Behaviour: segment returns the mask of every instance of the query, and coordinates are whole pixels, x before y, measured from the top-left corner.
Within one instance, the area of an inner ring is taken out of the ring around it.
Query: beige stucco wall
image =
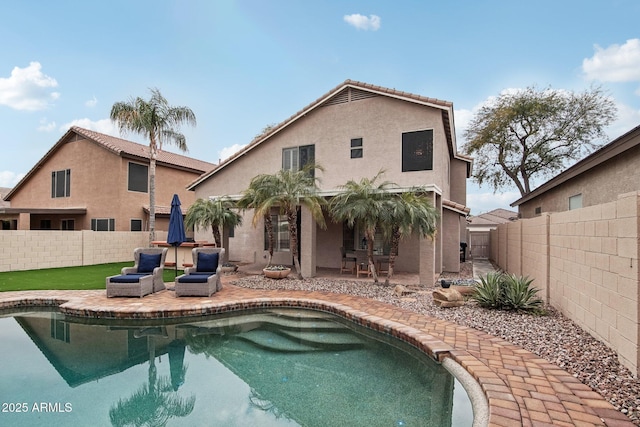
[[[143,206],[149,206],[149,193],[128,191],[128,168],[129,162],[145,164],[144,161],[123,158],[88,140],[77,140],[62,144],[30,179],[28,183],[16,192],[11,199],[11,208],[86,208],[86,215],[57,215],[45,214],[31,215],[30,222],[31,228],[39,228],[40,219],[52,219],[51,229],[60,229],[62,219],[74,219],[76,230],[91,229],[91,218],[114,218],[116,231],[130,231],[130,219],[142,219],[145,228],[147,224],[147,216],[143,211]],[[158,165],[156,171],[156,206],[170,206],[173,194],[177,193],[182,201],[183,213],[195,200],[195,193],[186,190],[186,186],[197,178],[199,174]],[[71,169],[70,197],[51,198],[51,172]],[[155,227],[159,230],[166,229],[167,221],[160,220]],[[20,224],[20,229],[25,229],[24,224]]]
[[[498,226],[498,254],[509,253],[507,257],[500,256],[497,261],[501,268],[516,274],[528,275],[535,279],[534,285],[542,290],[541,296],[592,335],[601,340],[616,351],[622,363],[636,373],[640,374],[640,304],[639,249],[640,191],[620,195],[616,201],[575,210],[545,215],[537,218],[518,221],[519,229],[510,223]],[[520,251],[520,261],[512,254]]]
[[[199,197],[214,195],[236,195],[246,189],[251,178],[261,173],[273,173],[282,167],[282,149],[304,145],[315,144],[316,162],[323,166],[324,171],[316,171],[316,176],[320,179],[319,186],[324,191],[336,189],[350,179],[358,180],[364,177],[371,178],[383,168],[386,172],[381,178],[403,186],[435,184],[442,189],[444,198],[449,199],[449,158],[440,111],[385,97],[377,97],[347,103],[317,108],[233,163],[233,167],[226,167],[217,172],[214,176],[197,187],[195,194]],[[402,172],[402,132],[434,129],[434,167],[432,171]],[[350,142],[351,138],[363,138],[363,158],[350,159]]]
[[[133,252],[136,247],[146,247],[148,243],[148,232],[96,232],[88,230],[80,231],[26,231],[18,230],[0,232],[0,272],[88,265],[117,262],[133,261]]]
[[[442,193],[442,198],[449,200],[453,195],[457,203],[466,203],[466,163],[458,160],[452,170],[451,162],[440,110],[381,96],[316,108],[229,165],[219,170],[210,178],[197,186],[195,193],[198,198],[225,195],[238,196],[247,188],[252,177],[264,173],[273,174],[282,167],[282,149],[314,144],[316,162],[323,167],[324,171],[316,171],[321,191],[336,191],[349,180],[371,178],[384,168],[381,181],[388,180],[402,187],[422,185],[437,187]],[[433,171],[402,172],[402,133],[428,129],[434,130]],[[229,240],[230,259],[247,262],[265,261],[263,247],[263,220],[259,218],[255,228],[251,225],[252,211],[245,216],[244,225],[235,229],[235,236]],[[315,264],[319,267],[338,268],[340,260],[339,248],[342,244],[342,227],[334,224],[327,217],[328,229],[317,231]],[[446,236],[454,253],[447,262],[450,271],[459,271],[459,242],[461,237],[459,215],[452,215],[445,227],[438,230],[437,246],[433,251],[437,258],[435,272],[441,272],[442,258],[441,239]],[[419,246],[418,238],[402,241],[396,267],[397,271],[419,271]],[[352,138],[363,138],[363,158],[350,159],[350,142]],[[290,263],[290,255],[275,253],[274,262]],[[196,233],[196,240],[207,235],[201,231]],[[455,194],[452,194],[450,181],[455,182]]]
[[[594,168],[589,170],[553,189],[520,205],[519,212],[524,219],[536,216],[535,209],[540,206],[541,212],[560,212],[569,210],[569,197],[582,193],[582,206],[586,207],[616,201],[617,195],[640,190],[640,153],[640,146],[636,146]]]

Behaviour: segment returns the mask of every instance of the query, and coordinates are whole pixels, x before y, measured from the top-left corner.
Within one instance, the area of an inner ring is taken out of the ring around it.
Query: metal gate
[[[470,236],[470,254],[471,258],[489,258],[490,252],[490,232],[488,231],[469,232]]]

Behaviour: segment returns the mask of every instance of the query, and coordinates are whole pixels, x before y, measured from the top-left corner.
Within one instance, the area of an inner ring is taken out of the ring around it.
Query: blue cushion
[[[152,273],[155,268],[160,266],[161,254],[149,254],[141,253],[139,258],[138,273]]]
[[[129,274],[125,275],[121,275],[110,278],[110,282],[115,283],[135,283],[139,282],[140,278],[141,278],[148,275],[149,274]]]
[[[218,265],[219,253],[208,253],[198,252],[198,255],[196,269],[197,272],[209,272],[216,271]]]
[[[199,274],[190,274],[182,277],[178,278],[178,282],[183,283],[206,283],[211,275]]]

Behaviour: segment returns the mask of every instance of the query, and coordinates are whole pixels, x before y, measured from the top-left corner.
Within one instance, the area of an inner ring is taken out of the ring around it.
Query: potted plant
[[[275,279],[279,279],[287,277],[291,271],[291,268],[281,265],[275,265],[273,266],[269,266],[263,269],[263,272],[266,277]]]
[[[440,284],[442,288],[450,288],[452,282],[444,279],[441,279]]]

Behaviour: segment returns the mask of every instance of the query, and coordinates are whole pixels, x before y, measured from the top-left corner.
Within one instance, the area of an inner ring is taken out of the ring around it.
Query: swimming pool
[[[442,366],[410,346],[388,336],[354,325],[336,316],[319,311],[290,309],[271,309],[219,316],[163,321],[103,321],[69,318],[56,312],[22,312],[0,319],[0,364],[2,368],[0,424],[18,426],[57,425],[140,425],[152,421],[158,425],[305,426],[445,426],[472,425],[473,419],[470,401],[460,383]]]

